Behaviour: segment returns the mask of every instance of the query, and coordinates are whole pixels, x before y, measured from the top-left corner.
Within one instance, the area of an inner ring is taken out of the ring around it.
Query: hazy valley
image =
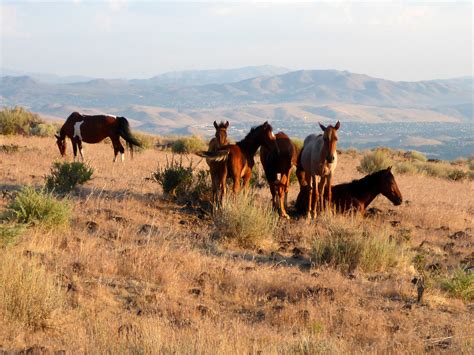
[[[268,120],[279,130],[287,131],[290,135],[301,138],[317,129],[316,122],[329,122],[340,120],[343,124],[341,146],[346,147],[364,148],[384,145],[399,149],[417,149],[434,158],[451,159],[472,154],[474,150],[473,105],[473,77],[413,82],[397,82],[344,71],[328,70],[307,70],[291,71],[281,67],[263,66],[224,70],[208,70],[165,73],[148,79],[100,79],[73,81],[79,78],[52,78],[44,75],[18,76],[5,76],[12,71],[5,71],[1,78],[0,101],[3,106],[21,105],[48,118],[63,120],[74,110],[90,114],[105,112],[129,118],[137,130],[158,134],[188,134],[211,135],[213,120],[227,120],[231,123],[230,134],[237,139],[243,136],[249,126]]]

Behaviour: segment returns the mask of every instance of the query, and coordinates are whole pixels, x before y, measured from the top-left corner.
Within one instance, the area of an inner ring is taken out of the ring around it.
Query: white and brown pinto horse
[[[61,155],[65,157],[66,149],[66,136],[70,139],[72,143],[74,156],[74,161],[77,157],[77,153],[78,147],[82,160],[84,160],[82,146],[82,142],[91,143],[91,144],[98,143],[108,137],[111,139],[114,149],[114,163],[119,152],[123,161],[125,149],[120,141],[120,136],[124,139],[130,148],[131,154],[133,154],[133,146],[141,146],[140,142],[131,134],[129,124],[126,118],[122,117],[117,117],[110,115],[84,115],[74,111],[67,119],[60,130],[59,135],[54,135],[57,139],[57,144]]]
[[[315,217],[318,209],[322,210],[324,206],[324,194],[327,193],[327,208],[331,210],[331,193],[332,177],[337,165],[337,153],[336,149],[338,137],[337,131],[340,127],[339,120],[334,127],[330,125],[326,127],[319,123],[320,127],[324,132],[322,135],[311,134],[305,139],[303,147],[298,157],[297,164],[297,175],[301,188],[305,188],[308,192],[308,198],[306,212],[308,218]]]

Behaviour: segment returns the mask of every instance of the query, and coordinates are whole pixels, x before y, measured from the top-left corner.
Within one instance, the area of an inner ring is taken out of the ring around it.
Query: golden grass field
[[[463,264],[472,266],[474,257],[474,184],[471,180],[458,182],[418,175],[395,175],[405,203],[397,207],[380,195],[371,206],[382,210],[378,217],[340,216],[323,216],[310,225],[304,220],[279,220],[275,236],[254,248],[246,248],[211,238],[215,228],[211,217],[163,195],[159,185],[149,178],[170,153],[149,149],[122,163],[112,163],[113,150],[110,144],[84,145],[85,158],[94,169],[94,179],[72,193],[73,216],[69,227],[51,231],[38,226],[26,229],[16,243],[0,250],[0,286],[9,292],[9,301],[27,305],[24,312],[33,317],[49,310],[41,325],[33,328],[9,314],[6,300],[0,306],[0,353],[29,349],[38,353],[64,350],[68,353],[204,353],[212,354],[270,353],[418,353],[427,352],[472,353],[474,346],[474,303],[453,297],[428,282],[422,302],[416,303],[417,289],[411,280],[421,272],[416,266],[417,255],[423,255],[423,269],[436,265],[445,273]],[[357,268],[348,273],[329,266],[315,266],[312,262],[312,246],[316,238],[324,237],[325,225],[343,226],[347,229],[369,226],[375,231],[407,239],[405,248],[400,247],[400,263],[395,267],[369,273]],[[25,185],[42,186],[53,161],[60,158],[53,138],[0,137],[0,144],[15,144],[26,147],[15,153],[0,153],[0,211],[7,206],[13,192]],[[361,155],[340,154],[334,183],[346,182],[363,176],[356,171]],[[270,191],[266,188],[257,191],[257,198],[270,203]],[[288,201],[293,202],[299,187],[292,184]],[[448,238],[458,231],[464,232],[463,238]],[[72,153],[68,142],[68,160]]]

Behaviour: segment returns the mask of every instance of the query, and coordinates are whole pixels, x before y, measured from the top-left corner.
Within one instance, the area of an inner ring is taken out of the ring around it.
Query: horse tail
[[[128,121],[125,117],[117,117],[118,127],[118,133],[128,144],[131,149],[134,149],[131,147],[135,146],[140,147],[142,146],[140,142],[132,135]]]
[[[212,151],[204,151],[196,152],[195,154],[203,158],[206,158],[207,161],[226,161],[228,158],[229,153],[229,149],[220,149],[222,150]]]

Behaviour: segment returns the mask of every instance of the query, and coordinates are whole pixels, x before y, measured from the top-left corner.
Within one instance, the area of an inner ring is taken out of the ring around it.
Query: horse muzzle
[[[326,159],[327,163],[331,164],[332,163],[333,163],[335,159],[334,156],[335,155],[328,155]]]

